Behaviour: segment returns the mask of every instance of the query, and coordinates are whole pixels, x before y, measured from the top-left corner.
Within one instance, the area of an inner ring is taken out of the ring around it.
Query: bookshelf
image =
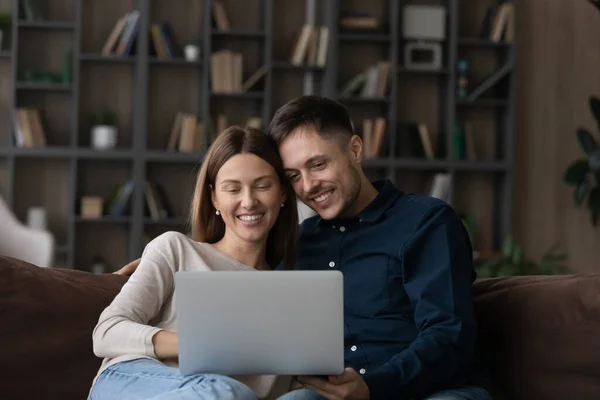
[[[0,132],[0,192],[23,222],[30,206],[45,206],[48,214],[48,227],[57,236],[56,266],[89,270],[94,256],[102,255],[112,270],[139,256],[146,241],[170,229],[186,231],[188,209],[197,171],[209,143],[209,121],[226,114],[229,124],[241,124],[253,117],[260,117],[265,125],[280,106],[293,97],[314,92],[336,98],[348,107],[359,135],[365,119],[385,118],[384,152],[363,162],[369,178],[388,178],[407,191],[426,193],[435,173],[448,173],[452,178],[449,201],[461,213],[470,213],[476,222],[476,245],[486,251],[498,249],[504,237],[512,231],[514,82],[515,43],[493,42],[477,34],[487,7],[497,2],[482,0],[475,5],[469,0],[379,0],[371,2],[344,0],[227,0],[223,1],[231,27],[225,32],[213,24],[212,1],[183,0],[179,8],[164,0],[138,0],[127,2],[116,0],[37,0],[45,20],[28,20],[17,13],[19,0],[11,0],[8,8],[14,20],[9,43],[0,50],[0,84],[0,103],[3,128]],[[446,38],[443,44],[443,66],[434,70],[415,70],[404,65],[403,10],[407,4],[437,4],[446,7]],[[211,55],[223,49],[243,54],[243,81],[264,65],[265,73],[248,92],[216,92],[212,90]],[[290,63],[290,58],[296,35],[305,23],[328,28],[327,61],[324,66]],[[78,211],[81,196],[110,197],[119,185],[130,180],[136,182],[125,215],[106,215],[94,220],[82,217]],[[20,148],[14,141],[12,110],[19,107],[34,107],[43,113],[46,147]],[[504,90],[472,100],[456,98],[457,59],[468,59],[474,82],[478,82],[508,64],[500,83]],[[342,86],[356,74],[381,61],[389,61],[388,87],[381,97],[340,96]],[[208,131],[193,152],[167,151],[167,145],[176,113],[183,112],[196,116]],[[134,51],[119,57],[100,53],[116,22],[133,9],[139,12],[138,32],[150,32],[137,37]],[[152,24],[167,20],[178,45],[197,39],[201,51],[199,59],[187,62],[182,55],[166,59],[153,53]],[[426,124],[436,146],[435,158],[407,156],[397,128],[404,120]],[[92,148],[90,117],[97,109],[109,109],[116,113],[118,136],[116,148],[101,151]],[[477,160],[457,159],[453,151],[453,128],[458,121],[472,124],[478,151]],[[153,220],[147,210],[144,183],[148,179],[162,188],[172,212],[169,216]],[[366,32],[349,32],[339,27],[340,16],[353,11],[368,13],[382,21],[382,29]],[[41,82],[23,79],[23,69],[49,69],[64,73],[68,64],[68,81]]]

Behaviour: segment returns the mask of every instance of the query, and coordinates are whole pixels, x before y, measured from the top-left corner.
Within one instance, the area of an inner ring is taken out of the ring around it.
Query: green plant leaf
[[[579,146],[582,152],[588,155],[600,149],[600,146],[594,137],[590,132],[590,131],[584,128],[579,128],[576,133],[577,138]]]
[[[599,127],[600,125],[600,100],[598,97],[594,96],[590,96],[589,100],[589,104],[590,110],[595,118],[597,123]],[[596,1],[596,7],[598,7],[598,1]]]
[[[504,258],[511,258],[513,253],[514,243],[514,242],[511,236],[508,236],[505,240],[503,246],[502,254]]]
[[[598,0],[588,0],[591,4],[595,6],[599,11],[600,9],[600,1]]]
[[[581,183],[577,186],[574,192],[574,200],[577,207],[581,206],[581,205],[585,199],[589,191],[589,189],[590,183],[588,178]]]
[[[595,187],[590,191],[590,195],[588,199],[588,206],[591,211],[592,224],[595,228],[599,222],[600,216],[600,187]]]
[[[523,251],[521,247],[517,245],[513,246],[512,261],[515,265],[519,265],[522,263],[523,259]]]
[[[577,138],[580,149],[587,155],[599,149],[600,147],[594,138],[589,131],[583,128],[579,128],[577,131]]]
[[[577,185],[584,181],[586,177],[590,170],[588,161],[584,159],[578,159],[571,164],[565,172],[564,179],[567,184],[573,185]]]
[[[594,172],[595,173],[600,173],[600,148],[592,153],[588,156],[588,162],[590,171]]]
[[[593,187],[589,194],[588,203],[589,208],[592,210],[600,211],[600,187]]]

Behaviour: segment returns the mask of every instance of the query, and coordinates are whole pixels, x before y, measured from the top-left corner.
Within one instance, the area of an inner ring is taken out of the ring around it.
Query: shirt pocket
[[[363,316],[373,317],[391,307],[388,287],[388,273],[390,260],[390,256],[378,255],[367,257],[369,258],[352,263],[341,269],[344,275],[345,306],[347,313]]]

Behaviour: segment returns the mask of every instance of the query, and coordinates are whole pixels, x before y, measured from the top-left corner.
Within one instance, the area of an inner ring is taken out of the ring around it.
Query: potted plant
[[[6,13],[0,13],[0,50],[5,49],[10,41],[11,25],[11,15]]]
[[[99,150],[111,149],[116,147],[117,139],[116,114],[109,110],[103,109],[95,112],[92,119],[92,126],[91,131],[92,141],[92,147]]]
[[[193,40],[188,42],[187,42],[185,46],[184,47],[184,54],[186,61],[193,62],[198,61],[200,57],[200,47],[197,40]]]
[[[576,134],[579,146],[584,155],[569,165],[564,175],[564,179],[567,185],[574,186],[574,202],[579,208],[588,197],[587,206],[591,213],[591,221],[593,226],[597,225],[600,218],[600,146],[590,132],[583,128],[579,128]],[[589,106],[599,126],[600,126],[600,99],[593,96],[589,100]]]
[[[526,258],[521,247],[520,248],[510,236],[504,241],[502,253],[496,256],[488,258],[478,263],[477,268],[478,277],[483,278],[524,275],[554,275],[564,273],[568,270],[563,264],[567,257],[563,254],[559,253],[553,248],[546,252],[538,262]]]

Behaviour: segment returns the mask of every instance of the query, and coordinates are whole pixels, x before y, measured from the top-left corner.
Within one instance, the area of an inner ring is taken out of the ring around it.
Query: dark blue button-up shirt
[[[302,222],[297,268],[304,270],[339,270],[344,274],[345,322],[345,364],[361,373],[369,387],[372,399],[415,399],[440,389],[473,382],[472,377],[476,332],[471,286],[475,276],[472,264],[472,251],[468,236],[460,219],[448,204],[434,198],[403,193],[387,180],[373,183],[379,192],[375,199],[354,219],[323,220],[317,215]]]

